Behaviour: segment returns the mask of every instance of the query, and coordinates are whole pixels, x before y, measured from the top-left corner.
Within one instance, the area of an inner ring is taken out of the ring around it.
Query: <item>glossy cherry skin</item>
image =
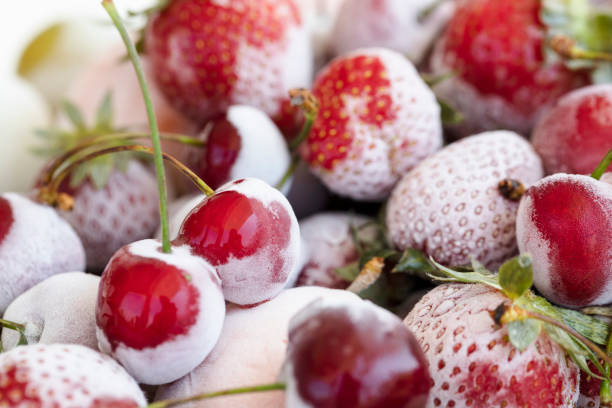
[[[328,305],[325,300],[319,300],[308,306],[293,319],[289,334],[288,365],[295,388],[290,385],[288,398],[293,398],[293,393],[297,393],[297,398],[303,407],[330,408],[423,408],[426,404],[431,384],[426,360],[412,333],[394,316],[372,304],[357,300],[348,304]]]
[[[176,242],[189,245],[194,253],[202,257],[216,267],[223,284],[224,293],[227,300],[242,305],[252,305],[269,299],[277,294],[288,280],[298,261],[299,253],[299,228],[293,211],[283,195],[277,190],[257,179],[243,179],[228,184],[206,199],[187,216],[179,232]]]
[[[0,245],[6,236],[9,232],[14,221],[12,209],[7,199],[0,197]]]
[[[217,188],[230,180],[230,174],[233,166],[236,161],[242,145],[240,134],[233,124],[225,118],[219,118],[209,122],[206,141],[206,145],[204,149],[204,154],[199,157],[195,166],[196,173],[214,189]]]

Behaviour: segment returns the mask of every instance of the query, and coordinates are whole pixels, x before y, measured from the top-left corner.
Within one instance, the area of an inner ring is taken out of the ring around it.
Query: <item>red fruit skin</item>
[[[0,197],[0,246],[4,239],[9,232],[14,221],[13,217],[13,213],[9,202],[4,198]]]
[[[600,408],[600,402],[601,380],[593,377],[582,371],[580,372],[580,397],[576,408]],[[589,368],[596,374],[597,370],[591,362],[588,362]]]
[[[495,325],[489,313],[507,299],[498,291],[483,285],[469,284],[446,284],[437,287],[423,297],[406,318],[404,323],[415,335],[427,358],[433,385],[426,408],[449,407],[487,408],[494,407],[518,408],[526,406],[542,408],[563,408],[575,406],[578,396],[579,369],[565,354],[563,350],[543,332],[529,347],[520,353],[508,340],[507,327],[500,328]]]
[[[175,242],[189,245],[194,253],[202,257],[216,267],[223,284],[225,299],[241,305],[253,305],[269,299],[277,294],[287,281],[299,261],[299,250],[300,246],[299,227],[289,204],[279,191],[256,179],[242,179],[227,184],[192,210],[183,223]]]
[[[287,357],[290,376],[288,394],[296,393],[302,404],[289,406],[340,408],[421,408],[425,405],[431,386],[426,360],[412,333],[403,326],[400,320],[391,315],[383,315],[371,305],[346,304],[330,305],[323,299],[309,305],[293,319],[290,327]]]
[[[533,258],[534,283],[538,290],[550,300],[561,305],[578,308],[590,305],[600,305],[612,302],[612,259],[610,255],[612,248],[612,185],[586,176],[558,174],[543,179],[529,189],[520,204],[517,217],[517,241],[521,253],[530,253]]]
[[[187,0],[172,0],[168,6],[150,20],[146,34],[146,48],[152,64],[153,73],[160,88],[172,105],[202,124],[211,118],[221,114],[232,104],[242,103],[258,107],[280,123],[288,123],[287,116],[293,116],[295,110],[287,111],[288,90],[294,87],[308,87],[311,73],[311,59],[306,34],[298,7],[290,0],[232,0],[228,2]]]
[[[541,156],[547,174],[562,173],[589,174],[596,168],[600,161],[612,146],[612,85],[603,84],[586,87],[569,93],[560,99],[555,106],[546,112],[538,122],[532,135],[532,143],[537,152]]]
[[[509,129],[525,135],[529,133],[539,115],[561,96],[571,90],[589,83],[585,73],[568,71],[561,62],[552,64],[546,63],[544,52],[545,27],[539,17],[541,1],[537,0],[468,0],[460,3],[445,32],[436,45],[431,61],[432,69],[436,74],[455,72],[459,74],[436,87],[435,92],[464,114],[466,119],[459,129],[463,136],[477,131],[497,129]]]
[[[195,322],[198,315],[198,291],[188,280],[182,270],[156,259],[145,258],[132,254],[128,247],[124,247],[115,254],[105,269],[98,298],[96,318],[97,324],[105,333],[113,350],[121,343],[131,348],[139,350],[149,347],[155,347],[177,336],[184,335]]]

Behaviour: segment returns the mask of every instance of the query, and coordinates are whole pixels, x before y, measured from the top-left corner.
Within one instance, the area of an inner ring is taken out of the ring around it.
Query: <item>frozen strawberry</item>
[[[567,173],[588,174],[594,170],[602,158],[612,146],[612,85],[593,85],[569,93],[559,100],[555,106],[545,113],[539,121],[532,134],[532,142],[536,151],[542,158],[546,172],[550,174],[563,172]]]
[[[155,385],[171,382],[187,374],[205,359],[218,340],[225,316],[225,306],[219,278],[214,268],[201,257],[193,255],[189,247],[173,245],[171,253],[162,253],[160,242],[155,240],[143,240],[131,244],[120,249],[109,262],[102,276],[96,307],[96,330],[100,350],[115,357],[139,383]]]
[[[292,0],[214,0],[203,2],[196,0],[173,0],[150,20],[145,37],[146,52],[150,59],[155,77],[161,90],[178,110],[186,113],[201,124],[225,112],[231,105],[244,104],[259,108],[279,123],[295,124],[290,119],[294,113],[288,100],[288,91],[293,88],[309,86],[312,73],[312,60],[308,37],[299,8]]]
[[[426,407],[467,407],[480,408],[497,407],[516,408],[520,407],[561,408],[575,406],[579,393],[579,369],[565,354],[562,348],[552,341],[543,329],[537,339],[521,353],[508,341],[508,329],[496,327],[489,313],[507,299],[500,292],[479,284],[445,284],[434,289],[419,302],[406,318],[405,323],[414,333],[427,358],[433,385]]]
[[[25,334],[29,344],[79,344],[97,350],[97,342],[95,328],[95,307],[100,277],[80,272],[69,272],[55,275],[41,282],[16,298],[6,309],[3,318],[13,322],[17,322],[25,326]],[[17,346],[19,339],[19,334],[11,330],[2,330],[2,346],[5,351]]]
[[[205,199],[186,217],[175,242],[188,244],[194,253],[204,258],[215,267],[223,283],[223,292],[226,300],[242,305],[253,305],[270,299],[278,294],[284,287],[299,264],[300,256],[300,242],[299,225],[289,203],[281,193],[261,180],[249,178],[234,181],[223,186],[212,196]]]
[[[398,53],[389,50],[375,48],[360,50],[332,61],[317,77],[313,91],[320,103],[319,114],[307,139],[301,146],[302,157],[330,190],[341,195],[360,200],[375,201],[385,199],[401,176],[442,145],[442,137],[439,106],[433,94],[421,79],[411,63]]]
[[[53,275],[69,271],[85,269],[85,254],[82,243],[75,232],[66,221],[60,218],[52,208],[38,204],[20,195],[12,193],[0,194],[0,288],[0,314],[18,296],[31,287]]]
[[[109,357],[80,345],[33,345],[19,347],[0,355],[0,406],[19,408],[70,408],[74,407],[91,408],[113,407],[134,408],[146,405],[146,400],[137,384],[118,363]]]
[[[546,28],[540,18],[541,4],[540,0],[469,0],[460,2],[443,36],[439,39],[431,60],[431,67],[434,73],[440,75],[452,73],[457,74],[435,86],[436,94],[462,113],[465,119],[458,130],[463,137],[477,131],[499,129],[510,129],[527,136],[540,114],[564,94],[589,82],[587,75],[581,71],[569,71],[562,62],[549,63],[545,59],[545,46]]]
[[[422,162],[402,179],[395,188],[388,202],[386,222],[390,241],[399,249],[415,248],[421,250],[441,263],[447,265],[460,265],[469,263],[471,255],[487,266],[496,267],[517,251],[515,224],[518,203],[505,198],[498,189],[499,182],[505,179],[517,180],[528,186],[539,180],[543,175],[541,161],[527,141],[515,133],[507,131],[495,131],[473,136],[454,143]]]
[[[252,308],[246,309],[230,305],[219,342],[207,359],[188,375],[171,384],[161,386],[156,396],[156,400],[162,400],[187,397],[202,393],[226,389],[277,382],[286,355],[289,321],[300,310],[317,299],[358,300],[357,296],[349,292],[316,287],[304,287],[286,290],[270,301]],[[193,404],[193,408],[267,408],[284,406],[284,392],[266,392],[257,394],[224,397],[201,401]]]
[[[185,164],[192,169],[213,189],[221,186],[232,180],[248,177],[258,178],[272,185],[276,185],[282,178],[290,164],[291,158],[283,135],[265,113],[255,108],[243,105],[230,107],[225,115],[208,122],[199,138],[206,142],[205,148],[189,148],[186,155]]]
[[[553,302],[572,307],[583,307],[589,305],[602,305],[612,302],[612,260],[609,255],[612,248],[612,184],[589,177],[580,175],[557,174],[545,178],[530,188],[521,202],[518,212],[516,225],[518,245],[521,253],[530,253],[533,257],[534,284],[543,295]]]
[[[99,188],[91,181],[87,180],[75,189],[67,186],[62,190],[74,197],[74,208],[67,212],[61,212],[61,216],[71,224],[83,242],[87,256],[87,266],[93,270],[102,270],[112,255],[122,246],[137,240],[151,237],[159,224],[157,185],[154,174],[138,161],[133,160],[129,163],[126,171],[115,170],[111,173],[103,187]]]
[[[358,260],[359,255],[354,242],[351,227],[358,228],[373,220],[367,217],[339,213],[321,213],[300,221],[300,230],[302,238],[305,242],[306,254],[305,264],[302,268],[296,286],[319,286],[340,289],[348,287],[350,282],[345,281],[337,274],[336,270]],[[360,231],[360,237],[374,238],[376,234],[376,228],[366,228],[366,231]]]
[[[403,325],[401,320],[390,312],[369,302],[355,298],[351,299],[320,299],[311,303],[294,316],[290,322],[286,365],[284,371],[287,378],[286,406],[309,408],[321,407],[340,408],[348,407],[361,408],[381,407],[392,408],[419,408],[425,406],[431,386],[426,359],[413,334]]]
[[[353,0],[344,2],[339,12],[332,35],[332,50],[337,56],[360,48],[377,46],[392,49],[405,55],[416,64],[420,63],[424,55],[451,16],[455,6],[455,1],[447,1],[437,4],[437,0]]]

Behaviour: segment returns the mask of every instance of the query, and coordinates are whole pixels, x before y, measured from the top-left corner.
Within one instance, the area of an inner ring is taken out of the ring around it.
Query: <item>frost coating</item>
[[[498,266],[516,252],[515,220],[518,203],[506,199],[498,192],[498,183],[507,178],[513,178],[528,186],[539,180],[543,175],[541,161],[527,141],[515,133],[507,131],[495,131],[473,136],[452,144],[419,164],[397,184],[388,203],[386,223],[390,240],[400,250],[412,247],[423,251],[442,264],[459,265],[468,263],[471,255],[481,262],[491,267]]]
[[[77,270],[85,270],[85,254],[82,243],[77,235],[67,222],[60,218],[52,208],[37,204],[19,194],[7,193],[2,195],[10,204],[14,220],[12,226],[0,245],[0,314],[4,311],[11,301],[31,287],[54,274]]]
[[[19,296],[9,305],[2,318],[26,325],[26,336],[29,344],[79,344],[97,350],[97,341],[95,331],[95,308],[100,277],[80,272],[70,272],[55,275],[34,286]],[[2,345],[5,350],[9,350],[17,346],[20,337],[17,332],[10,330],[2,330]]]

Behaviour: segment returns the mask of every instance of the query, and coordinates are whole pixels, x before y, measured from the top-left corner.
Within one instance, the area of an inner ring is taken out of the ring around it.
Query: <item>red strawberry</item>
[[[52,208],[38,204],[20,195],[12,193],[0,194],[0,315],[4,312],[7,306],[18,296],[31,287],[51,276],[62,272],[83,270],[85,266],[85,252],[82,244],[75,232],[66,221],[62,220]]]
[[[146,405],[146,400],[137,384],[118,363],[111,358],[83,346],[75,345],[33,345],[19,347],[0,355],[0,406],[18,408],[93,408],[112,407],[135,408]]]
[[[301,156],[310,164],[311,168],[333,192],[355,199],[376,201],[386,198],[399,178],[423,159],[438,149],[442,142],[440,110],[433,94],[421,79],[411,63],[398,53],[384,49],[363,49],[332,61],[317,77],[313,92],[320,102],[319,114],[307,139],[302,145]]]
[[[506,299],[500,292],[482,285],[472,284],[449,284],[439,286],[426,295],[415,307],[404,322],[414,333],[428,360],[430,373],[434,384],[426,407],[459,407],[482,408],[498,407],[515,408],[523,407],[562,408],[574,406],[578,398],[579,369],[566,357],[562,348],[552,341],[543,330],[535,341],[521,353],[508,341],[507,327],[499,329],[495,325],[489,313]]]
[[[90,181],[86,181],[74,190],[67,186],[63,191],[70,193],[74,198],[74,209],[69,212],[61,212],[62,217],[66,219],[73,227],[83,242],[87,256],[87,267],[98,271],[103,268],[114,253],[123,246],[134,241],[151,237],[159,224],[157,183],[154,175],[138,161],[131,159],[125,172],[118,170],[113,170],[104,187],[100,189]]]
[[[150,58],[155,77],[162,91],[176,108],[202,123],[222,113],[234,104],[248,104],[262,110],[276,121],[287,123],[287,116],[293,116],[288,97],[289,89],[309,86],[312,68],[312,59],[307,35],[299,9],[292,0],[172,0],[169,5],[151,19],[145,37],[146,52]]]
[[[549,174],[563,172],[568,173],[589,174],[596,168],[602,158],[612,146],[612,85],[595,85],[574,91],[562,97],[553,108],[546,112],[536,126],[532,135],[532,142],[536,151],[542,158],[545,169]]]
[[[612,260],[610,256],[612,249],[612,187],[611,183],[580,175],[557,174],[543,179],[528,190],[520,204],[517,217],[517,238],[520,252],[533,254],[533,269],[534,283],[540,292],[553,302],[572,307],[584,307],[588,305],[603,305],[612,302]]]
[[[477,131],[497,129],[510,129],[527,135],[544,108],[551,105],[564,93],[588,83],[586,75],[580,72],[571,72],[560,62],[550,64],[545,61],[544,42],[546,29],[539,17],[542,2],[538,0],[468,0],[460,3],[444,34],[437,43],[431,62],[435,74],[446,74],[454,72],[458,75],[435,86],[436,93],[464,114],[465,120],[459,131],[464,135]]]
[[[496,131],[473,136],[454,143],[422,162],[402,179],[395,188],[387,206],[387,225],[390,242],[401,250],[412,247],[421,250],[443,264],[452,265],[468,264],[471,255],[489,267],[498,265],[516,252],[515,222],[518,203],[504,198],[498,190],[498,183],[506,178],[516,179],[527,185],[533,184],[543,176],[541,161],[527,141],[515,133],[506,131]]]
[[[321,213],[300,221],[300,232],[305,245],[305,264],[298,277],[297,286],[321,286],[331,288],[344,289],[349,286],[349,282],[345,281],[336,273],[336,269],[347,265],[360,259],[352,236],[351,225],[358,227],[370,221],[367,217],[338,213]],[[376,235],[375,228],[361,233],[369,233],[373,239]]]

